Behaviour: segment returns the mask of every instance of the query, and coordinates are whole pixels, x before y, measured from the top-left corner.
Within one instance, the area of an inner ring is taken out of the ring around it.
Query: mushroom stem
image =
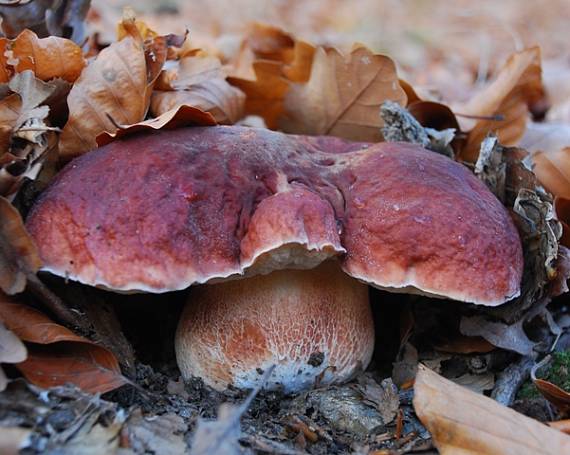
[[[268,389],[283,388],[287,393],[312,387],[317,383],[324,384],[344,382],[366,367],[371,359],[374,343],[374,329],[367,286],[344,274],[335,261],[329,261],[312,270],[288,270],[276,271],[268,275],[198,287],[191,291],[176,332],[176,352],[178,364],[184,378],[199,377],[207,384],[219,390],[231,385],[244,388],[253,388],[261,380],[263,371],[275,363],[275,369],[267,384]]]

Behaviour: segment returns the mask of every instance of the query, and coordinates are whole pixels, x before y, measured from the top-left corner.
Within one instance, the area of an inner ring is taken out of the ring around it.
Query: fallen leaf
[[[155,116],[159,116],[170,110],[182,105],[190,106],[212,114],[218,123],[225,124],[234,124],[243,116],[245,96],[241,91],[228,83],[222,71],[222,66],[219,60],[213,57],[190,56],[181,59],[176,69],[170,70],[173,74],[166,76],[167,82],[161,84],[162,87],[170,85],[169,90],[154,91],[151,101],[151,113]]]
[[[104,132],[97,136],[96,141],[99,147],[105,145],[116,139],[129,135],[145,131],[165,129],[174,129],[186,126],[213,126],[218,124],[211,114],[190,106],[182,105],[175,109],[165,112],[161,116],[131,125],[124,126],[118,129],[113,133]]]
[[[130,32],[120,41],[112,44],[100,52],[92,63],[85,68],[68,95],[69,119],[62,132],[59,145],[61,159],[68,160],[97,147],[96,136],[105,131],[113,132],[117,129],[116,125],[130,125],[144,120],[149,106],[152,88],[166,57],[165,52],[156,60],[156,50],[152,45],[145,45],[132,18],[126,18],[122,25]],[[150,52],[155,58],[146,59]]]
[[[507,324],[502,322],[489,320],[482,316],[463,316],[460,325],[460,330],[463,335],[472,336],[481,336],[494,346],[515,352],[522,355],[528,355],[532,354],[535,343],[530,340],[524,331],[523,326],[523,319],[514,324]]]
[[[471,374],[467,373],[461,376],[451,379],[454,383],[466,388],[476,393],[482,394],[486,391],[492,390],[494,386],[495,382],[495,377],[493,373],[488,372],[484,374]]]
[[[20,115],[22,106],[22,102],[21,98],[18,94],[14,93],[0,100],[0,157],[5,152],[9,150],[12,133]]]
[[[442,455],[463,454],[491,455],[510,454],[525,455],[570,453],[570,437],[562,433],[499,404],[486,396],[477,394],[438,375],[421,364],[416,377],[413,405],[417,415],[430,432],[436,447]]]
[[[16,455],[20,454],[22,449],[28,447],[32,433],[32,430],[18,427],[4,427],[0,427],[0,452],[4,455]]]
[[[544,187],[555,196],[570,199],[570,147],[564,148],[547,152],[538,152],[534,154],[532,158],[534,163],[534,172]]]
[[[42,163],[46,157],[47,153],[56,140],[53,129],[46,124],[50,109],[46,104],[57,89],[56,84],[43,82],[35,77],[32,71],[27,70],[15,75],[8,84],[11,91],[16,92],[0,101],[0,146],[4,147],[5,154],[0,154],[0,195],[8,196],[16,192],[23,177],[34,179],[42,168]]]
[[[487,353],[493,351],[496,347],[482,337],[476,336],[472,337],[459,334],[452,338],[434,345],[434,349],[442,352],[462,354],[483,353]]]
[[[529,122],[524,135],[519,142],[519,146],[533,153],[540,151],[547,153],[555,152],[566,147],[570,147],[570,123],[543,123]]]
[[[301,83],[307,82],[310,78],[314,56],[316,50],[315,46],[311,45],[311,44],[301,40],[296,40],[293,50],[293,58],[290,63],[283,66],[283,74],[289,81]]]
[[[238,406],[224,403],[219,407],[217,420],[206,420],[200,417],[196,424],[192,440],[190,455],[208,455],[216,453],[231,455],[237,455],[242,453],[241,446],[239,442],[241,432],[240,421],[241,417],[248,408],[259,391],[267,381],[273,372],[275,367],[271,366],[265,370],[261,380],[256,388],[252,390],[242,404]]]
[[[557,421],[547,422],[547,425],[557,430],[570,435],[570,419],[564,419],[566,420],[561,420]]]
[[[382,140],[381,130],[382,120],[379,115],[380,106],[388,99],[402,105],[406,105],[406,95],[399,83],[394,63],[389,57],[375,54],[363,47],[357,47],[346,57],[334,48],[327,49],[320,47],[315,50],[310,79],[305,83],[292,83],[284,98],[284,112],[278,124],[287,133],[318,135],[330,135],[352,140],[374,142]]]
[[[35,274],[41,265],[41,261],[35,244],[30,236],[25,229],[23,221],[18,211],[4,198],[0,196],[0,289],[8,294],[15,294],[23,291],[25,287],[27,276],[31,274]]]
[[[18,337],[13,333],[5,328],[4,324],[0,323],[0,363],[16,363],[23,362],[27,356],[27,351],[24,345]],[[4,391],[8,383],[7,379],[0,365],[0,391]]]
[[[129,447],[137,454],[155,453],[157,454],[162,453],[176,455],[188,454],[189,450],[184,438],[188,426],[182,417],[172,413],[146,418],[142,415],[140,409],[136,409],[126,422],[122,432],[129,442]]]
[[[537,377],[537,373],[540,369],[548,366],[551,364],[552,356],[550,355],[545,357],[542,361],[533,366],[531,373],[531,378],[538,391],[563,414],[567,414],[570,410],[570,393],[550,381]],[[565,367],[562,367],[563,371],[567,371]]]
[[[556,214],[556,218],[559,220],[562,225],[563,231],[562,236],[560,239],[560,243],[566,247],[570,247],[570,199],[562,197],[556,197],[554,203],[554,209]]]
[[[467,141],[460,154],[460,158],[473,163],[477,158],[481,142],[489,132],[496,132],[501,143],[505,145],[514,145],[524,134],[529,111],[528,106],[544,96],[544,91],[541,79],[540,48],[534,47],[513,54],[499,72],[495,80],[465,103],[453,106],[454,112],[463,116],[460,121],[463,131],[468,131]],[[474,120],[464,116],[479,117],[501,117],[501,120],[490,120],[486,119]]]
[[[11,299],[0,292],[0,320],[22,340],[28,343],[28,359],[15,365],[29,381],[44,388],[71,383],[90,393],[105,393],[130,382],[121,374],[118,362],[111,352],[57,324],[35,309]]]
[[[384,379],[380,384],[373,379],[370,374],[363,374],[358,377],[357,382],[354,386],[361,394],[363,402],[374,407],[378,411],[382,418],[383,422],[387,425],[394,421],[398,412],[400,405],[398,390],[391,378]]]
[[[27,355],[26,349],[24,345],[16,335],[7,329],[5,327],[1,322],[0,325],[0,363],[16,363],[24,361]]]
[[[191,455],[209,455],[213,453],[217,453],[231,455],[238,455],[242,452],[239,440],[241,434],[240,421],[241,416],[245,410],[240,406],[236,406],[225,403],[219,407],[217,420],[209,421],[200,418],[197,423],[192,442],[191,451]]]
[[[8,82],[11,77],[12,73],[7,67],[7,58],[5,54],[8,48],[9,40],[2,37],[0,40],[0,83],[4,83]]]
[[[12,42],[11,49],[13,59],[18,59],[14,67],[16,72],[31,70],[38,79],[46,81],[56,78],[60,78],[72,83],[78,78],[86,64],[80,47],[71,40],[54,36],[40,39],[35,33],[29,30],[25,30]]]
[[[288,83],[283,75],[283,64],[279,62],[267,60],[258,60],[253,63],[253,69],[256,78],[254,81],[232,77],[227,78],[229,83],[243,91],[246,95],[245,106],[245,115],[256,115],[263,118],[268,128],[275,129],[279,126],[279,119],[283,112],[284,108],[284,99],[289,87]]]

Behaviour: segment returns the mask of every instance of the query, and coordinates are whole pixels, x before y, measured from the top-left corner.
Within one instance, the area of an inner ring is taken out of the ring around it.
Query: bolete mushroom
[[[260,372],[272,363],[277,365],[270,384],[290,391],[305,388],[318,379],[323,383],[344,381],[370,361],[374,339],[366,284],[394,292],[419,293],[494,307],[518,296],[523,264],[520,238],[506,209],[463,165],[414,145],[397,143],[363,144],[327,137],[292,136],[261,129],[222,126],[183,129],[126,137],[85,155],[69,164],[37,201],[26,222],[37,243],[46,271],[76,281],[121,292],[163,292],[193,287],[176,334],[177,359],[184,377],[199,376],[218,389],[230,384],[251,388],[261,376]]]

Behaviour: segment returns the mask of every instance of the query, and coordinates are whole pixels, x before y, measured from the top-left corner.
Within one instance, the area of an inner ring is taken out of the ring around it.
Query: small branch
[[[66,306],[63,301],[38,279],[36,275],[31,274],[27,276],[29,291],[51,312],[62,322],[69,326],[80,328],[84,325],[81,320],[80,315],[75,312]]]
[[[509,407],[514,401],[518,391],[525,381],[529,378],[531,370],[535,363],[533,356],[524,356],[518,361],[510,365],[503,371],[499,375],[492,392],[491,397],[499,403]]]

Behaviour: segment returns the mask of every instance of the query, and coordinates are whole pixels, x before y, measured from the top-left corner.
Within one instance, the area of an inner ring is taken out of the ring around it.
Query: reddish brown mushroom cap
[[[343,255],[343,268],[348,274],[379,287],[409,292],[416,291],[490,306],[502,303],[518,295],[523,263],[520,239],[506,209],[464,166],[414,145],[386,143],[373,145],[349,143],[335,138],[290,136],[261,129],[234,127],[185,128],[135,136],[111,143],[72,162],[40,198],[26,222],[37,243],[47,271],[89,284],[117,290],[163,292],[241,274],[252,275],[285,268],[311,268],[330,256]]]

